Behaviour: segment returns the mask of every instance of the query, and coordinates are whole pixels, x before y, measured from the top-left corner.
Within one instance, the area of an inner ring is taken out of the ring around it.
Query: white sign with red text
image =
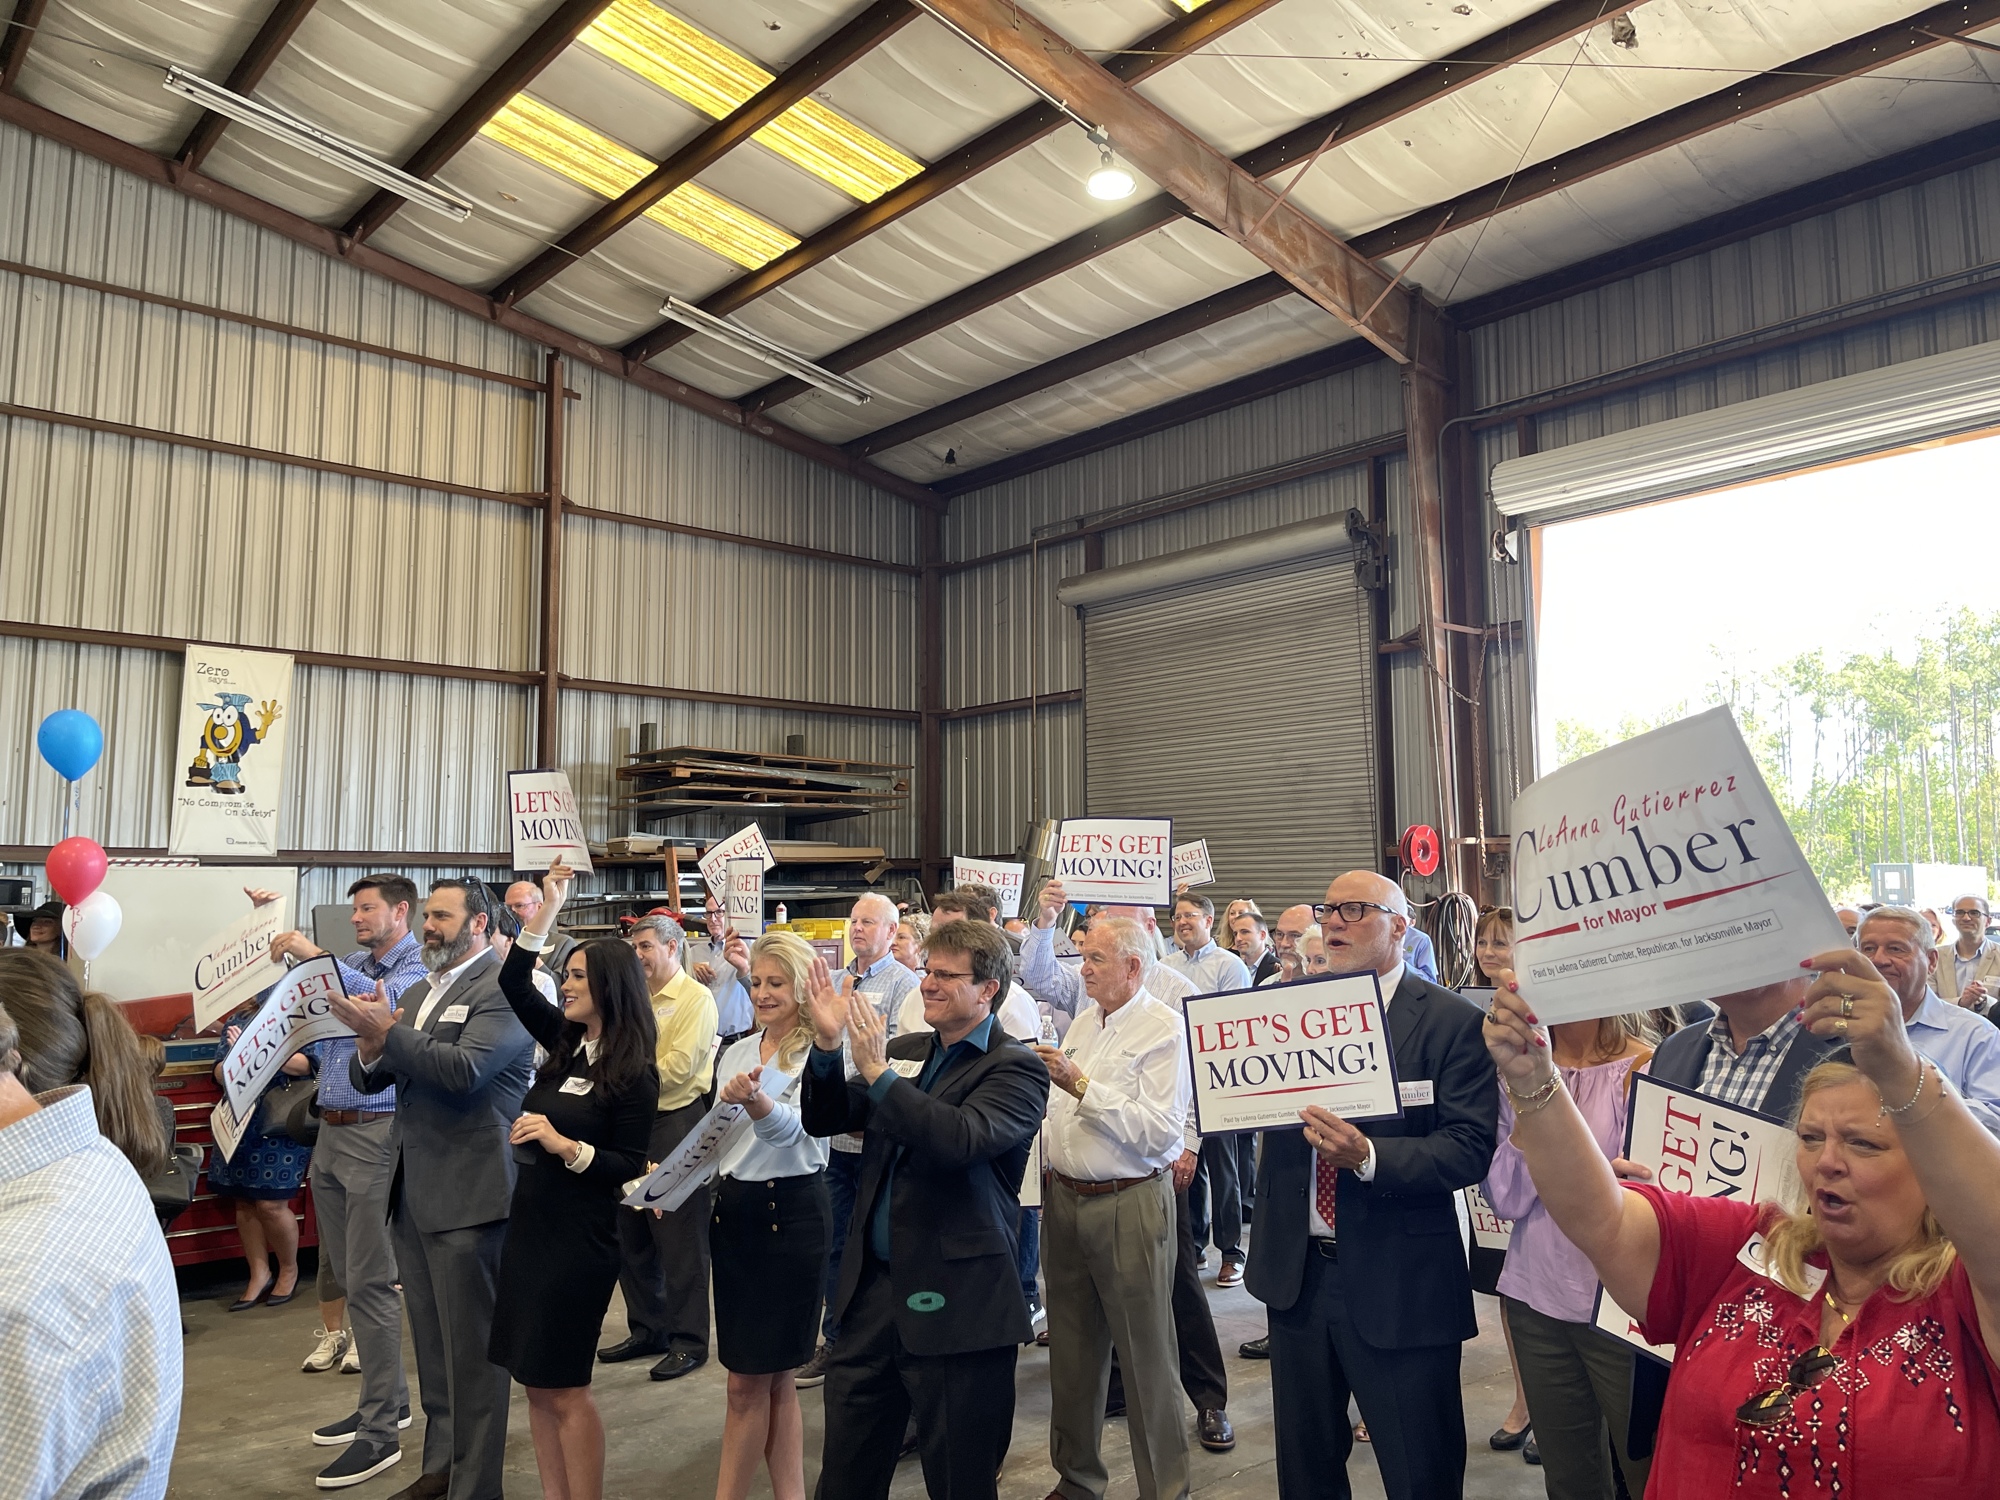
[[[283,977],[283,971],[271,963],[270,940],[285,930],[286,903],[282,898],[244,913],[205,943],[193,966],[193,1010],[196,1032],[201,1032]]]
[[[990,887],[1000,896],[1000,917],[1002,921],[1019,916],[1025,868],[1025,864],[977,860],[953,856],[953,885],[982,884]]]
[[[764,932],[764,865],[755,856],[727,861],[725,907],[730,930],[748,939],[753,939]]]
[[[1176,846],[1171,850],[1173,869],[1172,882],[1175,892],[1213,883],[1216,878],[1211,864],[1205,838],[1191,843]]]
[[[1796,977],[1802,959],[1849,943],[1727,709],[1718,707],[1564,766],[1530,785],[1513,803],[1514,961],[1520,989],[1546,1024],[1695,1002]]]
[[[1635,1072],[1624,1154],[1627,1160],[1652,1171],[1654,1184],[1666,1191],[1699,1197],[1732,1198],[1745,1202],[1774,1202],[1796,1209],[1804,1199],[1794,1154],[1798,1139],[1786,1123]],[[1673,1360],[1674,1347],[1650,1345],[1640,1334],[1638,1322],[1599,1288],[1595,1320],[1598,1327],[1665,1362]]]
[[[767,871],[776,865],[776,860],[759,826],[753,822],[730,837],[713,843],[699,860],[698,865],[708,889],[719,898],[727,898],[727,861],[736,858],[757,857]]]
[[[581,873],[591,873],[593,869],[574,793],[566,773],[559,769],[534,769],[508,773],[509,820],[515,870],[546,870],[560,862]]]
[[[350,1029],[330,1014],[329,999],[344,992],[336,959],[323,954],[289,969],[242,1032],[222,1063],[222,1084],[238,1119],[248,1120],[259,1096],[278,1078],[283,1063],[306,1045],[328,1037],[353,1035]]]
[[[1464,1190],[1471,1226],[1473,1245],[1482,1249],[1505,1251],[1511,1242],[1513,1221],[1501,1218],[1484,1195],[1479,1186],[1475,1184]]]
[[[1169,819],[1084,818],[1063,820],[1059,826],[1054,875],[1070,901],[1161,907],[1170,905],[1173,891],[1171,863],[1172,823]]]
[[[1375,973],[1324,976],[1294,984],[1187,997],[1184,1003],[1184,1021],[1192,1070],[1196,1126],[1201,1135],[1297,1126],[1302,1109],[1313,1104],[1352,1122],[1390,1118],[1402,1114],[1402,1101]]]

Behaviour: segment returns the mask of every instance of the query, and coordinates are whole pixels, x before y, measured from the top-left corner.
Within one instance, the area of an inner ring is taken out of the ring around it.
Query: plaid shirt
[[[1739,1056],[1735,1049],[1727,1016],[1718,1013],[1709,1026],[1711,1045],[1698,1086],[1699,1091],[1734,1106],[1761,1111],[1766,1097],[1801,1026],[1795,1013],[1788,1010],[1778,1021],[1749,1041]]]
[[[358,950],[339,961],[342,984],[348,995],[373,997],[376,981],[381,980],[393,1011],[405,990],[429,976],[421,960],[418,936],[411,931],[378,960],[366,950]],[[314,1061],[319,1082],[319,1101],[322,1108],[392,1112],[397,1104],[393,1085],[371,1095],[358,1092],[351,1082],[348,1063],[358,1045],[352,1036],[331,1038],[312,1044],[306,1050]]]
[[[44,1108],[0,1130],[0,1392],[0,1495],[11,1497],[94,1497],[98,1500],[155,1500],[165,1494],[177,1433],[182,1392],[182,1346],[174,1271],[145,1188],[127,1160],[99,1134],[89,1088],[77,1086],[36,1096]]]

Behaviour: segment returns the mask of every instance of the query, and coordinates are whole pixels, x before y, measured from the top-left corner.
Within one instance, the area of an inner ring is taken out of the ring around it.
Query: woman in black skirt
[[[749,992],[759,1030],[725,1049],[716,1068],[722,1102],[746,1106],[722,1150],[711,1235],[718,1359],[728,1372],[728,1395],[716,1500],[745,1500],[761,1462],[768,1464],[774,1500],[804,1500],[803,1423],[793,1374],[814,1352],[821,1294],[831,1243],[831,1209],[825,1178],[828,1144],[805,1134],[798,1109],[799,1081],[814,1034],[807,1007],[814,950],[794,933],[778,931],[761,936],[751,949]],[[775,1098],[763,1086],[767,1069],[788,1079]]]
[[[1513,965],[1514,919],[1510,907],[1493,907],[1480,914],[1475,927],[1475,959],[1478,987],[1490,990],[1497,984],[1495,976]],[[1525,1391],[1515,1360],[1511,1328],[1504,1315],[1500,1319],[1514,1388],[1514,1401],[1502,1423],[1489,1437],[1489,1445],[1498,1452],[1524,1449],[1528,1463],[1540,1464],[1539,1450],[1534,1441]],[[1474,1245],[1470,1252],[1470,1269],[1474,1290],[1498,1297],[1497,1282],[1505,1263],[1506,1251]],[[1490,995],[1475,997],[1483,1009],[1490,1001]]]
[[[561,981],[562,1010],[552,1007],[534,984],[534,968],[569,889],[571,870],[558,863],[544,878],[545,903],[521,934],[500,972],[500,985],[518,1019],[548,1054],[510,1132],[518,1173],[499,1270],[489,1355],[526,1388],[542,1493],[551,1500],[601,1500],[605,1459],[605,1431],[588,1389],[597,1339],[621,1265],[615,1219],[623,1183],[646,1172],[649,1134],[658,1099],[654,1020],[643,972],[632,949],[620,940],[585,943],[570,954]]]

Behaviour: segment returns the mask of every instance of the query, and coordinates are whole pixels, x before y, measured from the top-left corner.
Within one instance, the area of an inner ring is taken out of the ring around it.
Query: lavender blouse
[[[1515,1222],[1497,1288],[1502,1295],[1521,1301],[1546,1316],[1569,1322],[1590,1322],[1599,1281],[1586,1256],[1560,1232],[1539,1199],[1521,1151],[1510,1142],[1516,1113],[1504,1087],[1500,1089],[1499,1145],[1482,1190],[1498,1216]],[[1628,1076],[1636,1058],[1629,1057],[1584,1068],[1560,1068],[1565,1084],[1607,1160],[1622,1153],[1628,1110]]]

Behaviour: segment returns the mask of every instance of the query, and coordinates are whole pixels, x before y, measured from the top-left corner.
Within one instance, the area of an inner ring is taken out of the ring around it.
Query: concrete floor
[[[242,1286],[240,1262],[231,1278],[184,1282],[183,1315],[187,1325],[184,1413],[168,1495],[174,1500],[262,1500],[314,1494],[313,1477],[335,1454],[308,1441],[311,1428],[350,1413],[359,1378],[299,1372],[318,1323],[316,1307],[302,1298],[279,1310],[225,1311]],[[698,1500],[714,1490],[726,1377],[714,1362],[675,1383],[653,1383],[642,1361],[599,1368],[594,1390],[608,1430],[607,1496]],[[1236,1345],[1265,1331],[1263,1309],[1245,1291],[1213,1289],[1209,1296],[1227,1359],[1237,1447],[1224,1456],[1193,1448],[1193,1491],[1208,1500],[1276,1495],[1268,1362],[1237,1359]],[[1485,1443],[1512,1400],[1495,1301],[1479,1297],[1481,1336],[1466,1346],[1464,1368],[1469,1448],[1466,1496],[1486,1500],[1544,1495],[1539,1473],[1514,1454],[1495,1454]],[[1047,1351],[1023,1349],[1018,1374],[1015,1437],[1001,1481],[1002,1500],[1043,1500],[1057,1479],[1047,1460]],[[508,1441],[508,1491],[519,1498],[540,1494],[524,1400],[516,1386]],[[403,1461],[374,1480],[343,1492],[362,1500],[382,1500],[412,1481],[419,1472],[423,1418],[419,1408],[415,1425],[403,1435]],[[1105,1454],[1112,1478],[1108,1500],[1133,1500],[1137,1493],[1122,1419],[1108,1423]],[[816,1474],[823,1422],[821,1393],[804,1391],[808,1494]],[[1383,1496],[1379,1474],[1364,1444],[1349,1465],[1354,1494],[1362,1500]],[[913,1458],[901,1466],[892,1494],[899,1500],[924,1495],[920,1468]],[[623,1304],[615,1296],[603,1339],[623,1337]],[[760,1478],[752,1497],[771,1495],[768,1481]],[[406,1363],[415,1396],[414,1355]],[[310,1296],[310,1270],[301,1280]]]

